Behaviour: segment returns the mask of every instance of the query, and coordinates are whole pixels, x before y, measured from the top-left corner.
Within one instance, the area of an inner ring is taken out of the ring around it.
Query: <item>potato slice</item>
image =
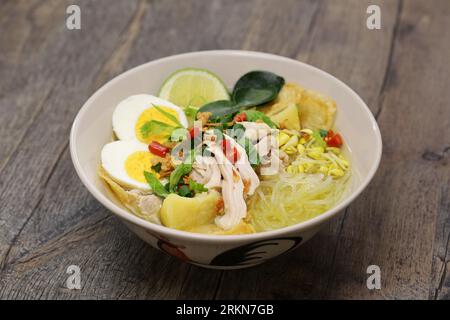
[[[297,105],[300,119],[301,127],[310,129],[314,130],[323,129],[330,129],[333,125],[335,115],[336,111],[336,102],[316,92],[308,90],[304,90],[302,94],[301,98]]]
[[[262,107],[261,106],[261,111],[268,115],[276,124],[282,128],[299,130],[301,129],[299,115],[296,107],[298,103],[301,99],[304,89],[297,85],[292,83],[286,83],[283,87],[279,93],[277,98],[272,102]]]
[[[275,107],[277,111],[273,111],[267,114],[273,122],[277,124],[281,129],[293,129],[299,131],[300,129],[300,121],[297,107],[295,103],[290,103],[281,108]]]
[[[241,223],[229,230],[224,230],[214,224],[214,220],[217,215],[218,203],[222,196],[217,192],[214,191],[209,193],[203,193],[193,198],[181,197],[175,194],[171,194],[164,200],[160,214],[163,225],[172,228],[191,232],[207,234],[225,235],[255,233],[254,227],[243,221]]]
[[[180,230],[187,230],[214,223],[214,220],[217,214],[218,206],[217,208],[218,202],[221,198],[219,193],[214,191],[209,193],[203,193],[193,198],[182,197],[175,194],[170,194],[164,201],[160,213],[162,224],[168,227]]]

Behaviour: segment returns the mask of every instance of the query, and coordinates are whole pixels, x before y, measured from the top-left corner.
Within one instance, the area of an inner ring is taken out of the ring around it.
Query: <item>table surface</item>
[[[149,299],[156,298],[229,299],[236,298],[269,299],[339,298],[350,299],[450,299],[449,249],[450,221],[450,7],[448,0],[325,1],[273,0],[227,0],[101,1],[0,0],[0,299]],[[179,261],[153,249],[140,240],[88,193],[79,180],[71,163],[68,138],[72,122],[80,107],[97,88],[119,73],[150,60],[178,53],[210,49],[240,49],[270,52],[310,63],[340,78],[357,91],[370,107],[379,124],[384,142],[382,163],[372,183],[348,209],[298,250],[254,268],[235,271],[205,270]],[[74,3],[81,7],[81,30],[67,30],[65,23],[67,6]],[[382,26],[380,30],[369,30],[366,26],[368,4],[380,5]],[[81,270],[81,290],[66,289],[68,265],[78,265]],[[367,290],[368,265],[379,265],[381,273],[381,290]]]

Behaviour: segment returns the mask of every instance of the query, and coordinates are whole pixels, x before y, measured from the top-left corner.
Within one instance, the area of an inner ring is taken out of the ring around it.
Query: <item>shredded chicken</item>
[[[276,147],[277,142],[275,137],[271,135],[270,135],[263,137],[255,146],[255,148],[260,157],[264,157],[268,155],[274,147]]]
[[[245,149],[231,137],[224,133],[223,137],[229,144],[230,148],[235,148],[238,155],[237,161],[233,164],[227,157],[223,148],[222,143],[217,143],[218,139],[213,130],[207,130],[203,137],[203,142],[206,146],[208,150],[214,156],[196,156],[190,177],[196,181],[203,184],[208,188],[221,188],[224,214],[216,217],[215,224],[225,230],[228,230],[239,224],[247,215],[247,209],[245,197],[253,194],[260,183],[259,177],[251,166]],[[261,166],[261,174],[266,175],[272,175],[278,172],[281,162],[275,134],[277,130],[271,129],[266,123],[244,122],[239,122],[244,126],[245,130],[244,136],[250,140],[255,146],[255,148],[262,161]]]
[[[272,133],[273,129],[270,128],[266,123],[262,122],[249,122],[243,121],[245,122],[238,122],[245,127],[245,137],[249,139],[254,143],[266,136]]]
[[[277,141],[275,137],[277,130],[270,128],[267,124],[258,122],[240,122],[246,129],[245,133],[245,137],[249,138],[255,145],[256,150],[261,159],[262,164],[261,167],[261,175],[273,175],[278,173],[282,164],[280,158],[279,150]]]
[[[257,187],[259,186],[260,181],[256,173],[253,169],[249,161],[248,157],[244,148],[232,138],[225,134],[224,133],[224,138],[228,140],[232,149],[234,146],[239,154],[239,159],[236,161],[235,166],[239,173],[241,177],[246,183],[248,186],[247,191],[246,189],[248,195],[252,195]]]
[[[224,201],[224,215],[216,217],[215,222],[217,225],[225,230],[228,230],[239,224],[244,217],[245,219],[247,212],[247,208],[243,196],[244,187],[241,178],[237,182],[232,179],[228,178],[222,181],[222,194]],[[236,171],[232,170],[229,170],[230,174],[237,175]],[[233,167],[226,168],[224,165],[224,170],[227,170]]]
[[[278,173],[282,167],[281,166],[281,161],[279,157],[279,151],[276,147],[270,151],[270,153],[266,159],[261,166],[260,173],[261,171],[261,175],[266,175],[266,176],[270,175],[274,175]]]
[[[216,188],[221,187],[221,175],[219,167],[216,161],[213,157],[209,156],[203,156],[197,155],[193,164],[193,169],[191,172],[190,177],[197,182],[204,184],[206,188]]]
[[[239,173],[223,152],[222,148],[216,144],[217,137],[211,132],[207,132],[205,135],[205,143],[213,154],[216,160],[223,178],[222,183],[222,195],[224,203],[224,214],[215,218],[215,223],[224,230],[228,230],[240,223],[247,213],[247,209],[244,197],[244,184]]]

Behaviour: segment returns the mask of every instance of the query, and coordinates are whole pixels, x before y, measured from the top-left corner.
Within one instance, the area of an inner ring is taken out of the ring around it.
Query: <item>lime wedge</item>
[[[230,98],[228,90],[221,79],[210,71],[203,69],[187,68],[178,70],[169,76],[164,82],[159,92],[159,97],[168,100],[178,106],[185,108],[189,106],[198,107],[202,106],[207,103],[219,100],[229,100]]]

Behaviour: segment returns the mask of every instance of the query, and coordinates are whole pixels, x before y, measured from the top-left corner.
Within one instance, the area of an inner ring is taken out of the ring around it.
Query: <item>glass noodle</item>
[[[349,179],[351,173],[347,172],[346,175],[339,179],[333,179],[332,177],[323,175],[319,173],[315,174],[300,173],[296,174],[282,173],[276,176],[263,180],[253,196],[249,200],[248,205],[248,209],[251,219],[251,223],[257,232],[272,230],[284,227],[308,220],[323,213],[333,207],[343,196],[346,189],[346,183]]]

